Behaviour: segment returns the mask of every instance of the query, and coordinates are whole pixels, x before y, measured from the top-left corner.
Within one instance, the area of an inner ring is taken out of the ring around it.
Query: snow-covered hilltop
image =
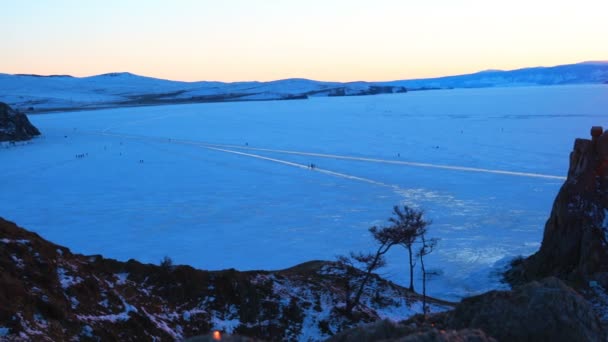
[[[388,82],[385,85],[402,86],[410,89],[463,88],[503,87],[518,86],[561,85],[570,84],[595,84],[608,82],[608,61],[592,61],[581,63],[548,67],[540,67],[526,68],[508,71],[498,70],[488,70],[470,74],[435,78],[408,80]]]
[[[111,73],[81,78],[63,75],[46,76],[32,75],[16,75],[0,74],[0,100],[18,109],[27,111],[70,110],[76,109],[181,103],[270,100],[304,99],[313,96],[350,96],[405,92],[406,88],[399,86],[388,86],[365,82],[338,83],[334,82],[322,82],[303,79],[291,79],[268,82],[241,82],[233,83],[211,82],[180,82],[140,76],[129,73]]]
[[[233,83],[213,82],[181,82],[140,76],[129,73],[112,73],[82,78],[65,75],[42,76],[21,74],[13,75],[0,73],[0,100],[19,110],[32,112],[147,105],[182,103],[304,99],[316,96],[348,96],[402,93],[408,90],[518,86],[608,83],[608,62],[583,62],[585,63],[547,67],[528,68],[510,71],[490,70],[472,74],[446,77],[385,82],[325,82],[303,79],[290,79],[267,82],[237,82]]]

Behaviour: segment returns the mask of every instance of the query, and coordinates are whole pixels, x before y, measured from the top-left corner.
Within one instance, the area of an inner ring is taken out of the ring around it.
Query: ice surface
[[[428,267],[443,271],[429,283],[429,294],[451,300],[499,286],[495,274],[509,257],[535,252],[542,237],[543,226],[568,167],[568,157],[575,137],[585,137],[592,125],[602,125],[608,102],[608,87],[599,85],[426,91],[403,94],[300,100],[127,108],[29,116],[44,135],[27,145],[3,147],[0,154],[3,175],[0,179],[0,215],[78,253],[99,254],[112,258],[157,263],[167,255],[177,264],[188,264],[205,269],[279,269],[313,259],[332,259],[335,255],[374,248],[367,228],[385,223],[395,203],[422,207],[433,222],[429,235],[441,238],[437,251],[428,256]],[[403,284],[407,283],[406,252],[395,248],[381,274]],[[421,288],[417,272],[417,290]]]

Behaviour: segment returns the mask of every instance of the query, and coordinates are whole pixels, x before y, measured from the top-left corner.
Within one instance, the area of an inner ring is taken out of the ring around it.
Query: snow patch
[[[122,312],[115,314],[101,315],[97,316],[89,315],[77,315],[78,319],[89,321],[108,321],[114,323],[120,321],[126,321],[130,319],[129,312],[138,312],[137,308],[136,308],[128,303],[121,297],[119,297],[122,302],[124,309]]]
[[[104,299],[104,300],[98,303],[100,305],[106,308],[109,308],[109,303],[108,299]]]
[[[65,269],[61,267],[58,267],[57,270],[58,277],[62,287],[64,290],[72,286],[80,283],[84,280],[83,279],[77,276],[75,277],[67,274]]]
[[[36,313],[33,317],[36,324],[37,325],[41,328],[46,329],[48,326],[48,322],[40,313]]]
[[[17,257],[16,255],[12,254],[11,257],[12,259],[15,263],[16,267],[20,269],[24,269],[25,265],[23,261],[23,259]]]
[[[182,335],[170,328],[166,322],[160,319],[156,316],[149,313],[143,308],[141,309],[157,328],[164,331],[171,336],[176,340],[180,340],[184,337]]]
[[[0,242],[3,243],[8,244],[12,243],[21,244],[29,244],[30,242],[29,240],[25,239],[17,239],[19,240],[10,239],[2,238],[4,239],[0,239]]]
[[[72,309],[76,309],[78,307],[79,303],[79,302],[76,297],[70,297],[70,300]]]
[[[89,325],[84,325],[82,329],[80,335],[85,337],[92,338],[93,338],[93,328]]]
[[[214,311],[210,318],[210,322],[214,330],[217,330],[232,334],[235,329],[241,324],[240,318],[238,316],[238,309],[235,305],[231,305],[225,313],[221,313]]]
[[[126,284],[127,278],[128,280],[129,273],[120,273],[113,275],[119,280],[115,284],[122,285]]]

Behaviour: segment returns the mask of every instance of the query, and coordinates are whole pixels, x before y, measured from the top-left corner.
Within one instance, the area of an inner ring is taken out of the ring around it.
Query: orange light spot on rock
[[[222,340],[221,339],[221,335],[220,331],[214,331],[212,335],[213,340],[218,341]]]

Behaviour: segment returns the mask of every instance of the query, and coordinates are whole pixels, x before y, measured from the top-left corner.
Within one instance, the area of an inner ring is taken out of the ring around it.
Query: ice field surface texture
[[[432,222],[428,236],[442,238],[436,251],[428,257],[428,267],[441,273],[429,282],[429,294],[450,300],[500,286],[496,274],[512,256],[533,254],[539,247],[545,222],[567,171],[569,154],[576,137],[588,137],[591,125],[607,125],[608,85],[591,85],[422,91],[403,94],[282,101],[223,103],[125,108],[29,116],[44,135],[27,144],[0,148],[0,163],[4,175],[0,180],[0,215],[78,253],[102,255],[122,260],[133,259],[156,264],[166,255],[176,263],[204,269],[281,269],[312,259],[330,259],[350,251],[371,251],[375,246],[367,230],[370,226],[386,224],[394,204],[422,207]],[[402,284],[407,284],[406,251],[395,247],[380,274]],[[418,269],[416,285],[421,290]]]

